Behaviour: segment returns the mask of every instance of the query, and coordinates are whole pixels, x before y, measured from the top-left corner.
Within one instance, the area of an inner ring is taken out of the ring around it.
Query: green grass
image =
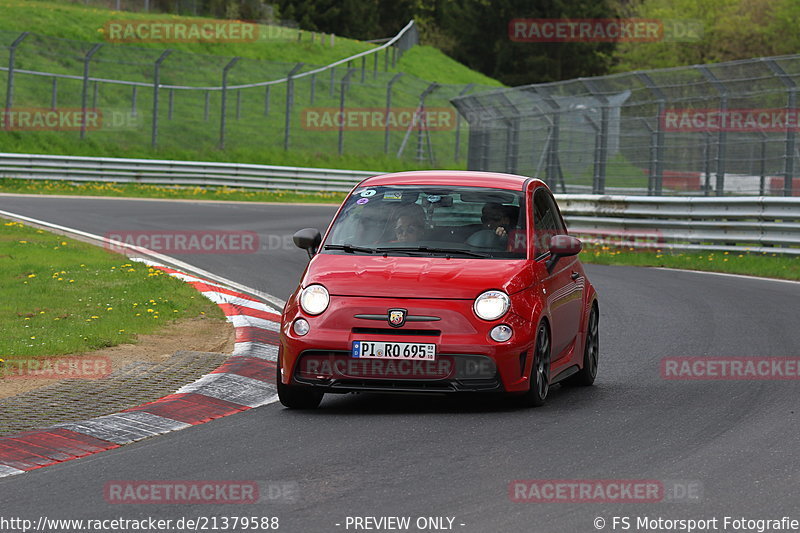
[[[139,86],[134,115],[132,87],[102,83],[89,88],[88,105],[102,114],[102,128],[89,131],[83,141],[77,131],[5,131],[0,137],[0,151],[13,152],[198,160],[215,160],[387,171],[411,168],[463,168],[467,145],[466,127],[458,140],[460,156],[457,160],[455,127],[430,133],[433,162],[427,152],[427,138],[402,130],[391,131],[388,154],[384,152],[384,133],[381,129],[344,132],[343,153],[340,157],[338,130],[319,131],[304,127],[303,113],[306,108],[339,108],[341,83],[348,69],[344,66],[336,68],[332,82],[328,71],[312,80],[310,76],[296,80],[291,119],[290,149],[284,150],[286,84],[271,87],[268,110],[264,86],[228,92],[225,148],[219,148],[222,100],[220,91],[208,92],[208,115],[205,111],[206,91],[174,91],[173,117],[169,116],[170,90],[160,90],[158,148],[151,148],[153,89]],[[252,43],[178,43],[104,44],[91,61],[90,76],[152,84],[154,63],[164,48],[174,50],[161,67],[162,85],[220,86],[223,68],[234,55],[243,58],[229,73],[229,85],[247,84],[283,78],[297,62],[305,63],[302,72],[375,47],[371,44],[337,37],[335,47],[306,38],[298,43],[294,29],[287,38],[281,36]],[[123,13],[71,4],[36,1],[0,0],[0,40],[11,42],[22,30],[35,32],[23,41],[16,53],[16,68],[81,76],[83,57],[94,42],[103,41],[102,25],[111,20],[187,18],[168,15]],[[355,60],[344,104],[348,108],[379,110],[385,107],[387,84],[398,71],[405,74],[392,88],[392,108],[415,109],[421,93],[434,81],[442,85],[427,98],[427,107],[452,109],[450,99],[458,95],[468,83],[475,83],[474,92],[501,84],[468,68],[429,46],[412,47],[393,67],[384,72],[384,55],[380,56],[376,73],[372,57],[367,59],[363,81],[360,60]],[[16,73],[14,108],[50,108],[53,79]],[[57,107],[81,108],[82,80],[61,78],[57,83]],[[6,98],[6,73],[0,74],[0,102]]]
[[[0,293],[4,296],[0,302],[0,357],[5,359],[21,356],[50,356],[81,353],[119,344],[134,342],[136,335],[152,333],[177,319],[204,315],[223,319],[222,311],[188,284],[110,251],[18,223],[0,219]]]
[[[119,184],[96,182],[74,182],[8,179],[0,179],[0,193],[90,196],[100,196],[138,198],[181,199],[217,201],[279,202],[290,203],[327,203],[340,204],[347,193],[329,192],[306,193],[290,191],[268,191],[256,189],[221,187],[179,187],[138,184]]]
[[[611,265],[624,265],[648,267],[660,267],[717,272],[794,280],[800,280],[800,257],[762,253],[709,252],[705,253],[673,251],[662,249],[637,251],[630,248],[585,244],[584,249],[580,255],[581,262]]]

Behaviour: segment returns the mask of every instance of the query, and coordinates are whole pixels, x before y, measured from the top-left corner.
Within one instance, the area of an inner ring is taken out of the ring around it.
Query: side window
[[[550,241],[553,235],[560,234],[565,234],[566,230],[559,215],[553,197],[543,188],[539,188],[534,195],[534,220],[535,242],[535,257],[538,257],[549,250]]]

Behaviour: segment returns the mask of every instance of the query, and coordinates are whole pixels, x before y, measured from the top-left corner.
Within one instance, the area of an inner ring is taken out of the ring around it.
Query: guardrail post
[[[284,137],[284,150],[288,150],[290,144],[291,112],[294,101],[294,75],[305,65],[302,62],[295,65],[291,71],[287,75],[286,99],[285,114]]]
[[[461,117],[461,113],[456,113],[456,124],[455,143],[454,158],[457,163],[460,158],[460,143],[461,125],[462,121]],[[470,83],[463,89],[459,92],[458,97],[462,97],[474,87],[475,83]]]
[[[241,58],[239,57],[235,57],[223,68],[222,81],[221,106],[220,128],[219,143],[219,148],[222,150],[225,146],[225,134],[227,113],[226,110],[227,88],[228,83],[227,79],[229,71],[236,65]]]
[[[7,76],[7,87],[5,108],[7,112],[13,107],[14,79],[15,57],[17,48],[30,33],[31,32],[23,32],[14,40],[9,49],[9,58]]]
[[[350,77],[354,74],[355,70],[353,69],[348,69],[348,71],[342,79],[340,83],[340,103],[339,108],[340,112],[339,117],[338,146],[338,154],[343,155],[344,131],[344,125],[345,123],[344,114],[346,95]]]
[[[104,45],[98,43],[91,48],[84,57],[83,80],[81,102],[82,113],[81,122],[80,138],[84,139],[86,135],[86,117],[88,93],[89,73],[90,62],[95,53]]]
[[[653,149],[651,149],[651,163],[650,167],[652,171],[648,179],[648,194],[659,196],[663,194],[663,161],[664,135],[662,119],[666,110],[666,103],[667,99],[664,93],[653,81],[648,75],[642,72],[637,72],[636,74],[640,81],[656,96],[657,102],[657,114],[655,124],[654,140],[651,138]]]
[[[153,113],[151,139],[151,147],[155,148],[157,144],[158,131],[159,105],[160,72],[160,68],[163,62],[172,52],[172,50],[165,50],[156,61],[154,64],[153,99]]]
[[[794,167],[794,157],[796,132],[792,126],[786,129],[784,160],[784,196],[792,196]],[[797,96],[797,83],[773,60],[769,59],[764,61],[772,72],[777,75],[788,89],[787,111],[787,115],[795,111]]]
[[[397,73],[387,84],[386,99],[385,115],[384,119],[385,123],[384,142],[384,153],[388,154],[390,141],[390,127],[389,120],[391,111],[392,99],[392,91],[393,85],[405,74],[401,73]]]
[[[764,197],[765,193],[766,163],[766,152],[768,136],[762,131],[759,132],[761,139],[760,147],[759,176],[760,176],[759,183],[759,195]]]
[[[57,103],[58,97],[57,99],[58,85],[58,78],[53,77],[52,82],[51,105],[51,110],[55,111],[57,107]]]
[[[716,196],[724,196],[725,161],[727,140],[727,133],[724,128],[720,128],[718,135],[718,145],[716,157],[717,162],[716,167]],[[729,92],[727,87],[704,65],[695,66],[702,74],[715,88],[720,96],[720,102],[719,109],[722,116],[726,115],[728,107],[728,100]]]

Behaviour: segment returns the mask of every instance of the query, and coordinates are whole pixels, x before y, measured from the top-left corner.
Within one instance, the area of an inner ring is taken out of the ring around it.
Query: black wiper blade
[[[376,251],[371,248],[362,247],[356,246],[349,244],[332,244],[330,245],[325,245],[323,249],[330,250],[341,250],[350,253],[359,252],[372,254]]]
[[[423,246],[418,246],[416,247],[385,247],[377,248],[376,251],[383,253],[395,251],[400,252],[422,252],[433,253],[460,254],[475,257],[486,258],[491,257],[490,254],[457,248],[442,248]]]

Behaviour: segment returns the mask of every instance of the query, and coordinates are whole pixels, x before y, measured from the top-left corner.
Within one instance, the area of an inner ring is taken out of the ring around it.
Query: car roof
[[[526,181],[533,178],[511,174],[491,172],[471,171],[431,170],[429,171],[412,171],[384,174],[371,177],[364,180],[360,186],[413,185],[441,185],[487,187],[521,191]]]

